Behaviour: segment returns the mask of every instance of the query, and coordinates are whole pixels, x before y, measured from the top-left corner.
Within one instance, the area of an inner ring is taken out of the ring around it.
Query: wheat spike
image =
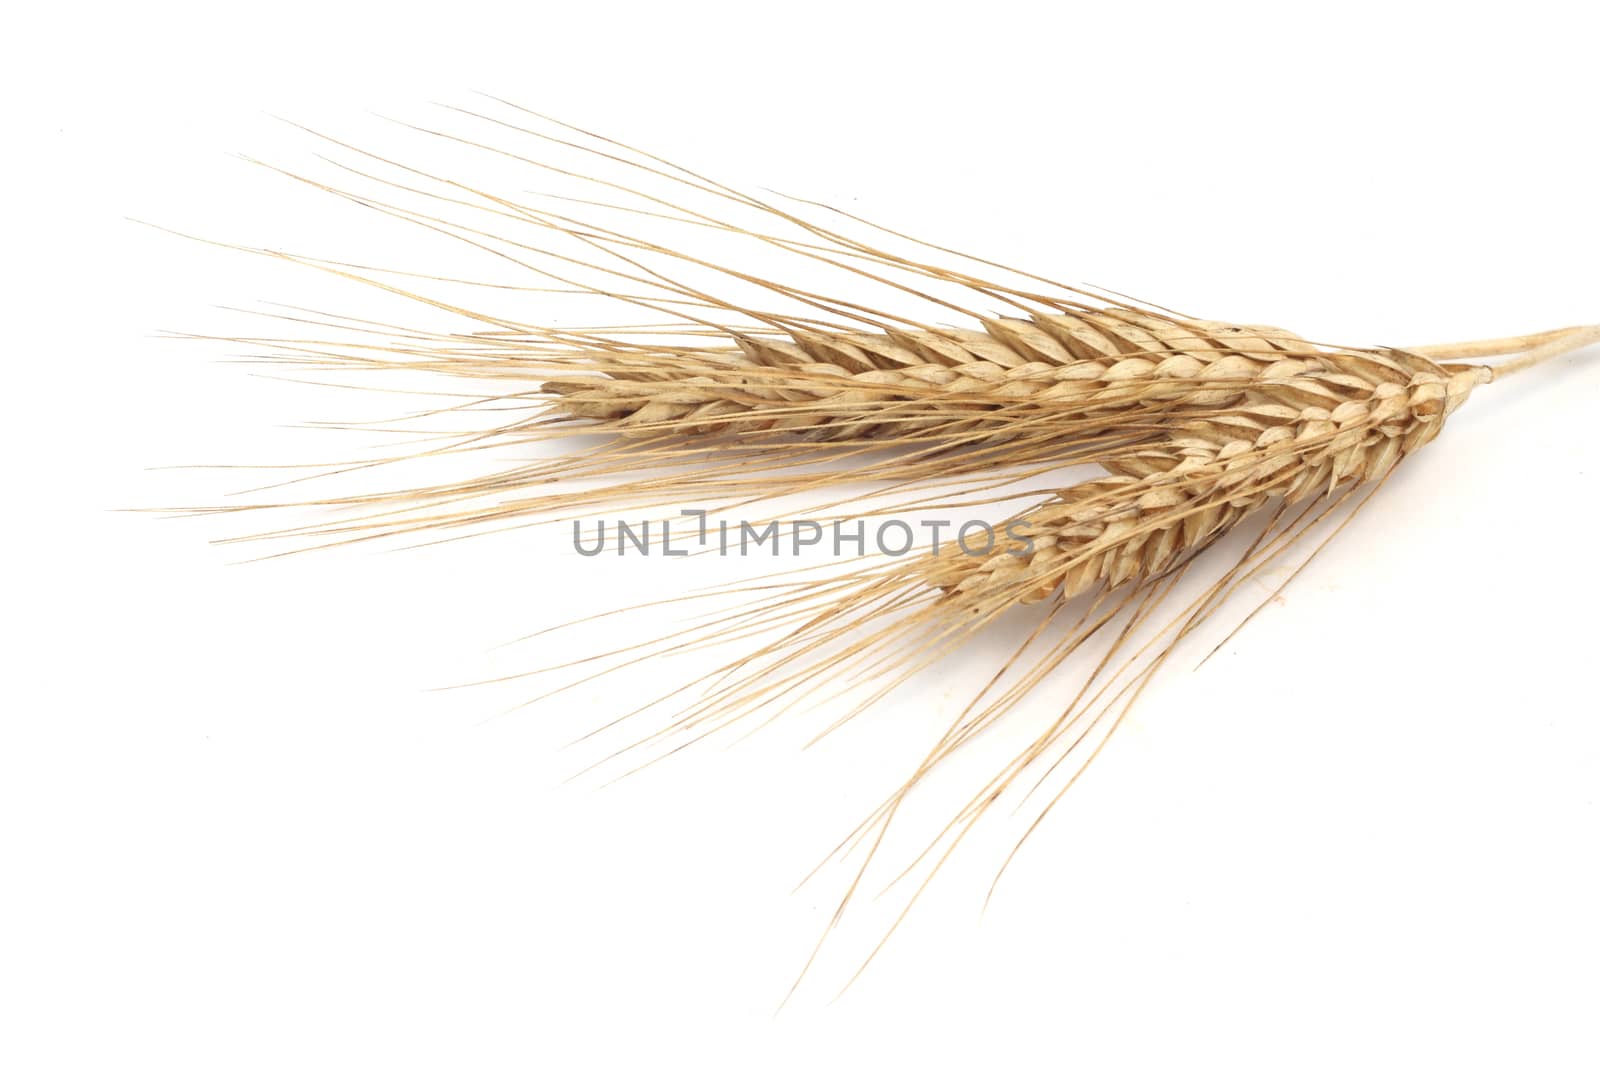
[[[916,436],[935,429],[957,427],[1006,433],[1006,423],[1029,422],[1027,433],[1058,432],[1073,422],[1124,410],[1225,405],[1243,382],[1266,372],[1272,362],[1288,353],[1316,351],[1285,330],[1158,318],[1152,315],[1061,314],[985,320],[986,333],[954,330],[914,333],[796,334],[788,341],[739,336],[739,349],[673,353],[671,358],[600,351],[571,353],[570,360],[592,373],[548,379],[542,390],[558,397],[555,410],[627,434],[784,433],[824,441]]]
[[[832,210],[825,225],[805,210],[756,198],[651,155],[504,103],[506,117],[449,109],[488,130],[481,140],[423,129],[458,146],[571,179],[620,202],[573,196],[527,203],[334,142],[361,192],[287,176],[521,271],[522,287],[244,248],[398,298],[449,323],[435,328],[297,311],[271,317],[317,328],[313,337],[232,337],[271,363],[300,369],[405,370],[476,384],[418,420],[480,415],[489,425],[446,429],[394,457],[330,465],[288,483],[356,473],[414,459],[484,459],[484,470],[424,484],[206,511],[311,505],[340,512],[336,518],[259,537],[309,537],[314,545],[421,533],[447,539],[502,525],[637,506],[779,503],[809,490],[849,488],[846,517],[881,515],[889,492],[915,490],[919,506],[967,507],[980,489],[1014,502],[1024,477],[1092,463],[1106,471],[1015,515],[1028,538],[1007,537],[977,556],[952,550],[755,588],[758,603],[696,621],[688,631],[588,659],[641,663],[663,648],[678,651],[754,636],[760,646],[710,671],[666,725],[621,752],[660,740],[672,751],[757,714],[770,720],[821,683],[843,679],[869,690],[837,727],[1020,606],[1039,603],[1039,626],[987,677],[909,777],[844,843],[867,851],[833,921],[844,911],[908,794],[936,767],[1036,692],[1060,696],[1034,740],[996,772],[895,882],[930,856],[933,870],[1010,786],[1036,771],[1035,790],[1071,761],[1057,799],[1101,748],[1155,670],[1230,594],[1352,498],[1364,504],[1401,461],[1425,445],[1479,387],[1600,339],[1600,327],[1408,349],[1332,345],[1276,328],[1216,321],[1002,267]],[[591,297],[643,320],[556,329],[429,290],[438,284]],[[620,218],[721,238],[884,295],[885,307],[709,258],[637,232]],[[1166,600],[1192,561],[1253,515],[1265,524],[1223,576],[1184,607]],[[1111,647],[1078,683],[1052,687],[1095,635],[1112,635]],[[554,458],[529,457],[527,447],[602,433],[604,443]],[[583,164],[619,164],[630,181],[592,177]],[[546,151],[576,152],[582,163],[558,168],[542,158]],[[688,691],[655,696],[618,723]]]
[[[1384,478],[1400,460],[1436,437],[1445,420],[1491,373],[1477,366],[1451,374],[1419,372],[1404,385],[1391,381],[1363,388],[1345,388],[1350,397],[1332,408],[1309,406],[1296,411],[1265,394],[1225,418],[1188,424],[1154,452],[1156,469],[1139,478],[1126,473],[1090,480],[1059,492],[1060,501],[1041,505],[1017,517],[1041,534],[1026,554],[1009,542],[978,562],[946,554],[958,573],[937,578],[934,583],[963,599],[980,601],[985,611],[1010,603],[1032,603],[1054,594],[1069,598],[1102,585],[1107,589],[1156,578],[1269,500],[1293,504],[1313,494]]]

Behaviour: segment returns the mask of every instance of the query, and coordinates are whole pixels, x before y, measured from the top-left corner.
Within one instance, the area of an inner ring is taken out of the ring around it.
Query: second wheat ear
[[[311,546],[409,536],[446,541],[493,529],[673,505],[748,520],[816,490],[839,494],[834,521],[882,518],[912,504],[956,512],[1022,499],[1006,531],[978,552],[952,547],[758,584],[749,599],[700,617],[689,630],[587,659],[597,673],[643,663],[659,652],[738,646],[718,668],[616,715],[613,725],[663,717],[622,751],[668,750],[784,711],[820,688],[849,708],[824,734],[1017,612],[1035,612],[1013,651],[993,662],[973,661],[970,688],[906,778],[839,846],[862,857],[828,929],[845,915],[920,783],[1004,716],[1031,716],[1031,740],[994,767],[933,839],[885,882],[908,896],[889,930],[981,817],[1014,789],[1037,802],[1023,839],[1094,758],[1155,672],[1245,582],[1307,547],[1306,534],[1344,511],[1333,532],[1472,396],[1499,379],[1600,340],[1600,327],[1577,327],[1499,340],[1404,348],[1353,347],[1304,339],[1286,330],[1206,320],[962,255],[815,205],[763,200],[640,151],[499,101],[489,110],[448,109],[468,133],[412,127],[455,148],[574,188],[551,198],[482,187],[325,138],[348,185],[290,178],[480,255],[494,278],[453,278],[247,248],[385,293],[412,310],[403,322],[308,312],[273,313],[307,335],[234,337],[270,363],[304,369],[411,372],[456,379],[442,408],[398,421],[427,431],[425,448],[309,473],[306,478],[356,477],[406,461],[478,461],[481,473],[402,488],[370,489],[217,510],[315,505],[337,517],[244,540],[306,539]],[[539,325],[539,307],[552,296],[591,298],[605,323],[585,327]],[[803,285],[696,249],[709,238],[803,269]],[[1187,599],[1174,594],[1197,559],[1231,544],[1220,573]],[[1046,498],[1023,484],[1041,476],[1060,479]],[[1072,482],[1067,468],[1089,464],[1104,473]]]

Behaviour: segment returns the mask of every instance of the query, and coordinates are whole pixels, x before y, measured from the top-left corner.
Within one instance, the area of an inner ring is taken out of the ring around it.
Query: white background
[[[597,603],[656,596],[657,571],[572,564],[513,534],[410,553],[358,547],[263,564],[211,543],[217,524],[117,510],[209,501],[229,482],[164,464],[292,462],[321,447],[277,427],[335,412],[337,396],[250,378],[223,349],[156,339],[156,331],[213,328],[218,306],[282,298],[307,278],[125,222],[126,215],[215,238],[381,256],[414,238],[326,228],[304,195],[229,153],[298,166],[318,149],[267,112],[349,137],[390,136],[370,112],[421,121],[490,91],[658,151],[737,184],[791,189],[1000,261],[1349,343],[1420,344],[1600,320],[1594,29],[1572,4],[1489,9],[1430,4],[510,5],[316,4],[34,6],[8,16],[6,59],[6,602],[0,770],[0,1059],[20,1064],[969,1063],[1596,1062],[1600,977],[1600,733],[1592,688],[1599,352],[1577,355],[1484,392],[1269,610],[1201,671],[1171,671],[1019,859],[979,922],[990,858],[954,863],[858,984],[832,1005],[836,973],[773,1014],[821,927],[837,885],[788,890],[921,754],[934,704],[900,703],[804,753],[805,729],[686,754],[613,788],[562,781],[582,764],[560,747],[607,711],[593,694],[501,716],[508,692],[433,689],[507,670],[502,642]]]

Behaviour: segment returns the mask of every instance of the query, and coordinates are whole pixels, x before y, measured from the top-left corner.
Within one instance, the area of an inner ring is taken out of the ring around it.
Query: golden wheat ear
[[[328,466],[305,475],[332,484],[410,459],[478,456],[486,474],[238,506],[280,508],[305,503],[352,517],[274,531],[312,543],[413,535],[456,538],[464,531],[547,520],[587,509],[761,498],[772,501],[821,485],[982,480],[987,471],[1099,463],[1114,472],[1141,473],[1167,461],[1161,442],[1198,413],[1221,416],[1247,392],[1273,378],[1339,374],[1350,358],[1381,352],[1312,343],[1277,327],[1250,327],[1181,315],[1132,298],[1064,284],[919,240],[804,201],[783,208],[648,153],[504,102],[497,113],[449,108],[473,133],[412,127],[423,135],[531,174],[566,179],[579,195],[509,195],[322,137],[340,184],[280,171],[301,184],[478,254],[508,276],[489,282],[358,265],[258,248],[250,251],[314,269],[398,299],[444,322],[433,327],[338,316],[279,316],[300,325],[321,325],[321,334],[236,338],[265,360],[299,370],[405,370],[471,381],[484,391],[390,429],[427,443],[413,452]],[[503,308],[476,306],[471,293],[524,293],[530,310],[556,292],[593,298],[611,321],[603,327],[550,326]],[[741,254],[765,254],[817,281],[791,282],[739,262]],[[529,446],[617,435],[558,460],[531,458]],[[1440,360],[1503,352],[1503,345],[1431,346]],[[713,238],[731,251],[721,257],[686,249]],[[433,429],[478,415],[473,430]],[[445,296],[450,286],[468,285],[468,297]]]
[[[269,315],[290,333],[230,338],[270,364],[295,370],[418,375],[441,405],[382,427],[425,442],[389,456],[315,468],[287,483],[288,497],[207,510],[318,508],[330,517],[259,536],[313,545],[408,536],[437,540],[579,516],[689,504],[762,522],[811,492],[832,491],[840,521],[888,515],[908,502],[959,510],[1026,497],[1004,537],[976,554],[948,549],[829,573],[807,571],[744,590],[752,599],[701,617],[686,631],[584,658],[597,675],[669,652],[740,645],[719,667],[620,716],[596,735],[626,723],[641,735],[598,762],[634,756],[636,766],[737,726],[768,721],[820,691],[837,693],[847,709],[824,734],[892,695],[919,672],[1026,618],[1014,647],[973,674],[967,700],[912,772],[840,845],[859,861],[828,930],[859,897],[922,786],[1005,717],[1043,712],[1027,746],[980,774],[971,798],[882,888],[909,890],[890,932],[956,846],[1009,794],[1037,800],[1024,840],[1105,744],[1156,671],[1241,587],[1331,524],[1291,578],[1462,405],[1490,383],[1600,340],[1600,325],[1483,341],[1395,348],[1357,347],[1306,339],[1286,330],[1200,318],[1091,287],[1067,285],[938,246],[802,200],[782,207],[629,147],[501,102],[499,114],[450,109],[475,135],[419,128],[423,135],[578,187],[565,196],[489,190],[328,139],[340,184],[289,174],[295,181],[480,256],[504,276],[468,279],[247,248],[398,300],[417,321],[392,322],[297,310]],[[381,470],[401,473],[441,459],[457,463],[450,477],[378,489],[320,489]],[[601,324],[556,326],[539,322],[541,302],[556,295],[592,300]],[[1186,596],[1181,590],[1220,554],[1221,570]],[[1036,475],[1052,481],[1045,500],[1022,484]],[[1069,469],[1087,464],[1104,472],[1077,482]]]
[[[472,529],[664,504],[706,505],[854,485],[919,483],[954,501],[975,484],[1000,485],[996,471],[1036,472],[1094,463],[1113,473],[1143,476],[1179,463],[1197,419],[1260,434],[1275,420],[1314,416],[1348,401],[1348,383],[1409,385],[1414,377],[1462,372],[1507,374],[1591,342],[1594,329],[1578,327],[1515,338],[1395,350],[1347,349],[1309,344],[1286,331],[1118,312],[1103,322],[1139,322],[1138,333],[1097,333],[1108,349],[1113,335],[1135,350],[1089,358],[1058,345],[1049,364],[1038,358],[1048,348],[1035,337],[1029,363],[1012,346],[966,344],[967,360],[850,373],[837,363],[800,355],[802,348],[741,338],[739,349],[531,350],[519,359],[513,421],[435,439],[422,454],[351,465],[357,471],[410,458],[477,454],[491,474],[384,493],[334,494],[292,503],[362,511],[359,517],[290,528],[262,538],[310,537],[313,544],[415,534],[457,536]],[[527,459],[507,465],[499,456],[538,443],[589,437],[599,431],[617,437],[558,460]],[[475,358],[461,365],[434,355],[424,366],[430,372],[475,377],[483,373]],[[1432,360],[1520,353],[1494,370]],[[503,351],[496,353],[495,377],[509,375]],[[838,346],[814,350],[836,358]]]

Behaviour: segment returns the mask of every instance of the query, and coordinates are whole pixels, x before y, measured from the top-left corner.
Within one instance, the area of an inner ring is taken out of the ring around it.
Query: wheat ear
[[[948,552],[941,563],[951,568],[931,580],[984,613],[1058,594],[1069,598],[1100,586],[1109,588],[1156,578],[1269,501],[1299,502],[1309,496],[1384,478],[1402,458],[1437,436],[1446,417],[1492,376],[1487,368],[1477,367],[1450,374],[1418,373],[1403,386],[1392,381],[1348,392],[1354,394],[1332,409],[1308,406],[1295,411],[1272,399],[1246,404],[1227,418],[1190,423],[1163,445],[1161,460],[1175,459],[1171,466],[1142,476],[1114,475],[1086,481],[1059,492],[1060,501],[1040,505],[1016,518],[1039,533],[1028,552],[1018,552],[1014,541],[977,560]]]
[[[794,334],[789,341],[739,336],[737,351],[677,352],[670,359],[604,351],[574,352],[568,357],[588,374],[550,378],[542,389],[559,397],[555,410],[627,435],[683,433],[793,434],[812,441],[915,436],[956,426],[994,432],[1059,432],[1073,423],[1128,409],[1224,404],[1232,390],[1225,385],[1262,373],[1273,357],[1312,349],[1290,332],[1268,328],[1099,313],[987,319],[985,333],[954,330],[914,333]]]
[[[677,503],[775,502],[812,489],[857,488],[877,480],[953,507],[975,486],[1015,499],[1020,476],[1090,462],[1108,471],[1017,515],[1030,535],[974,556],[954,551],[756,588],[759,603],[615,654],[639,663],[660,650],[712,646],[752,634],[766,643],[702,678],[700,694],[651,737],[676,749],[757,713],[771,719],[825,680],[868,688],[842,723],[1021,606],[1037,602],[1044,618],[974,694],[915,770],[845,842],[867,852],[832,921],[837,922],[913,787],[1078,657],[1096,635],[1112,637],[1110,650],[1061,696],[1045,727],[973,796],[912,866],[953,837],[933,869],[1025,770],[1038,769],[1034,790],[1075,761],[1045,810],[1080,776],[1158,667],[1240,584],[1319,526],[1356,487],[1378,488],[1479,387],[1600,339],[1600,326],[1405,350],[1315,343],[1283,330],[1210,321],[1102,290],[1069,285],[940,247],[815,204],[761,200],[657,157],[502,102],[502,114],[449,109],[484,131],[480,138],[423,129],[459,147],[579,182],[585,195],[536,200],[477,188],[334,141],[356,190],[289,174],[293,179],[515,269],[524,285],[436,277],[250,247],[248,251],[322,272],[451,320],[438,327],[303,312],[275,316],[315,330],[312,336],[231,337],[274,364],[300,369],[407,370],[475,385],[421,419],[482,416],[489,424],[444,431],[394,458],[331,465],[295,480],[341,476],[414,459],[482,459],[485,472],[381,491],[324,493],[296,503],[360,513],[269,535],[351,541],[414,533],[454,537],[509,521],[544,521],[579,510]],[[591,298],[642,320],[558,329],[429,290],[452,285]],[[848,295],[700,256],[637,230],[652,223],[729,241],[850,284]],[[1175,613],[1167,599],[1198,555],[1253,515],[1264,524],[1223,577]],[[553,460],[527,457],[528,445],[599,433],[608,441]],[[846,501],[850,514],[870,515],[884,500],[871,488]],[[618,164],[634,182],[592,177],[584,164]],[[554,167],[545,152],[575,152],[578,165]],[[885,297],[877,308],[854,296],[863,285]],[[1495,366],[1462,362],[1507,356]]]

